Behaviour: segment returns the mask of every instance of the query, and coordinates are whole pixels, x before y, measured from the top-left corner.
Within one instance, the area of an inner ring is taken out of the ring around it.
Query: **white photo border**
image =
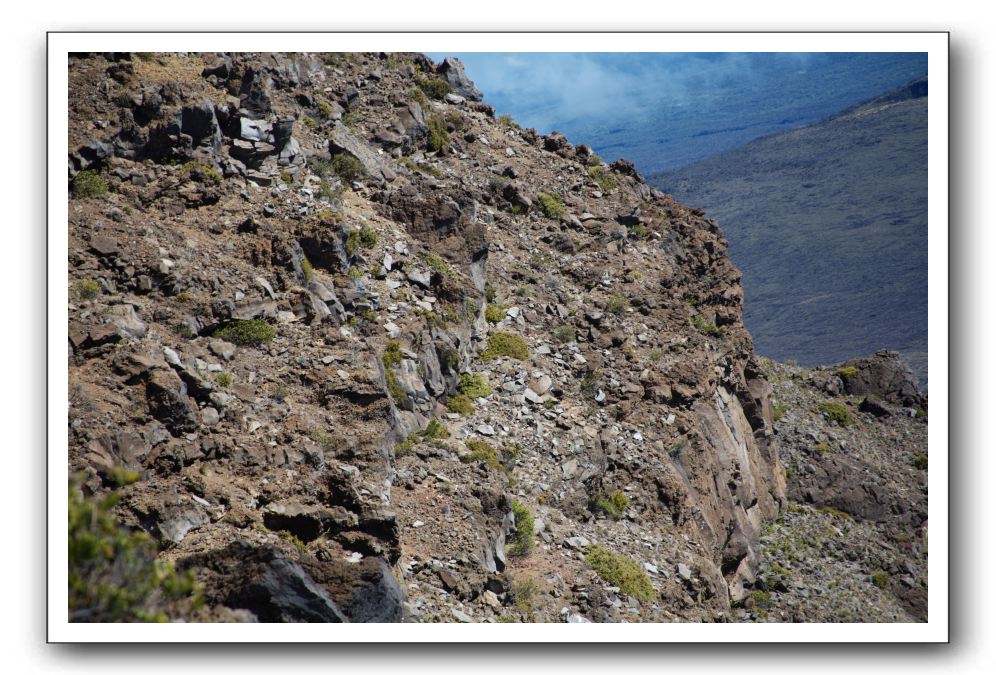
[[[707,642],[742,643],[896,643],[949,642],[949,361],[948,140],[949,93],[948,32],[587,32],[558,33],[542,32],[52,32],[48,34],[48,405],[47,638],[49,642],[176,642],[199,643],[366,642],[409,643],[472,642],[608,643]],[[108,51],[185,52],[221,51],[288,52],[358,51],[483,52],[926,52],[931,93],[928,108],[928,325],[931,416],[927,439],[933,455],[928,476],[930,536],[928,542],[928,621],[924,623],[874,624],[698,624],[694,623],[644,624],[85,624],[68,623],[67,558],[67,427],[68,241],[65,161],[68,154],[68,53]]]

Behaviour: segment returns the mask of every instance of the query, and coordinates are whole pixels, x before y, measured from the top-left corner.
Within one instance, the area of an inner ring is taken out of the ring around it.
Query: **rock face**
[[[786,486],[772,414],[771,389],[743,324],[740,279],[717,224],[646,185],[629,162],[599,165],[588,147],[498,122],[455,60],[437,68],[421,55],[218,54],[158,56],[155,67],[136,57],[129,89],[107,74],[102,55],[71,58],[70,175],[84,166],[100,171],[111,191],[99,198],[70,197],[70,469],[84,473],[87,492],[111,489],[115,465],[139,472],[140,480],[122,489],[118,517],[158,539],[162,557],[196,572],[214,616],[253,616],[260,621],[714,621],[735,618],[757,589],[761,534],[786,508]],[[602,550],[630,559],[648,578],[637,591],[588,561]],[[455,96],[418,102],[410,93],[425,78],[445,78]],[[868,384],[903,397],[904,388],[870,365]],[[835,468],[791,490],[827,494]],[[361,163],[367,176],[335,174],[343,152]],[[876,494],[884,513],[894,509],[888,494]]]

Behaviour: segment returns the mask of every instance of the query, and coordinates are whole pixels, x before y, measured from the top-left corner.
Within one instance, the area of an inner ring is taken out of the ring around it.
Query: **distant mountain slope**
[[[730,242],[730,255],[743,272],[745,319],[759,353],[781,360],[793,359],[804,365],[835,362],[883,348],[897,349],[910,362],[922,384],[926,385],[927,308],[927,80],[922,78],[814,125],[757,139],[743,146],[676,170],[654,175],[650,182],[688,204],[700,207],[719,222]]]

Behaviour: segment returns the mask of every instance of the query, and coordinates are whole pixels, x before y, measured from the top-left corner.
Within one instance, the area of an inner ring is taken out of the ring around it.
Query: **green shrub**
[[[574,326],[565,325],[557,328],[554,332],[554,336],[559,342],[566,343],[573,342],[576,338],[576,332]]]
[[[846,366],[838,369],[837,373],[841,378],[846,380],[852,377],[857,374],[858,368],[854,366]]]
[[[536,204],[539,209],[546,217],[556,219],[562,216],[566,210],[562,199],[558,194],[540,192],[537,196]]]
[[[778,422],[782,419],[789,408],[787,404],[779,402],[774,402],[771,407],[772,413],[772,417],[774,422]]]
[[[450,86],[448,82],[441,78],[417,74],[415,80],[417,88],[430,98],[439,100],[444,98],[450,91]]]
[[[419,433],[419,435],[427,440],[442,440],[450,437],[450,433],[444,424],[433,418],[424,430]]]
[[[271,341],[276,335],[275,329],[265,321],[255,319],[251,320],[233,320],[214,332],[213,336],[240,345],[257,346]]]
[[[714,324],[709,322],[699,315],[695,315],[691,317],[691,323],[696,329],[705,334],[716,337],[723,335],[723,330]]]
[[[617,187],[617,183],[614,177],[602,166],[594,166],[589,171],[589,176],[598,186],[602,192],[608,192]]]
[[[222,174],[214,168],[204,163],[194,161],[190,161],[180,167],[180,173],[191,179],[209,183],[218,184],[222,182],[223,178]]]
[[[915,468],[919,470],[926,470],[928,467],[928,456],[925,454],[920,454],[911,459],[911,465]]]
[[[191,572],[178,573],[173,564],[157,560],[155,543],[143,532],[132,532],[118,524],[110,512],[119,499],[117,492],[85,500],[71,480],[69,487],[68,516],[68,612],[70,622],[163,622],[169,620],[164,606],[171,602],[186,600],[191,608],[196,608],[202,602]]]
[[[306,283],[311,281],[314,274],[314,270],[312,265],[308,259],[304,257],[301,263],[302,272]]]
[[[407,393],[403,391],[397,378],[393,370],[389,369],[385,371],[385,380],[388,393],[398,406],[402,406],[407,402],[408,398]]]
[[[461,457],[461,461],[467,463],[479,461],[483,462],[491,469],[501,469],[501,459],[496,449],[486,442],[476,439],[470,439],[465,441],[466,446],[470,452]]]
[[[223,372],[219,372],[216,376],[215,380],[219,386],[226,388],[232,385],[233,381],[233,377],[231,374]]]
[[[280,177],[282,182],[289,186],[293,184],[293,176],[290,171],[285,170],[281,172]]]
[[[490,395],[493,391],[484,376],[480,374],[463,373],[460,377],[458,389],[461,393],[473,399],[480,398],[484,398]]]
[[[487,349],[480,354],[481,360],[491,360],[503,357],[508,357],[520,360],[528,358],[528,348],[524,339],[520,336],[512,333],[502,332],[498,332],[489,336]]]
[[[108,184],[96,169],[88,169],[78,173],[74,178],[72,184],[72,193],[75,198],[82,199],[89,199],[98,197],[104,195],[108,190]]]
[[[772,604],[772,596],[769,591],[757,590],[753,590],[751,593],[751,598],[753,599],[755,607],[766,610],[771,608]]]
[[[485,310],[485,318],[490,324],[498,323],[504,319],[506,315],[506,311],[510,305],[502,304],[488,304]]]
[[[397,366],[401,364],[403,356],[402,355],[400,346],[398,342],[394,340],[390,340],[386,345],[382,357],[382,361],[385,367],[389,369]]]
[[[514,122],[513,117],[509,114],[501,114],[497,119],[498,123],[503,127],[508,128],[520,128],[518,124]]]
[[[80,299],[89,300],[96,298],[99,294],[101,289],[99,282],[93,279],[88,278],[77,280],[73,286],[74,290]]]
[[[629,300],[626,296],[619,293],[615,293],[609,296],[606,306],[607,310],[617,315],[622,314],[625,309],[629,306]]]
[[[308,128],[313,130],[318,127],[318,122],[313,118],[309,116],[304,116],[301,121]]]
[[[360,228],[351,230],[347,236],[345,243],[346,254],[352,257],[358,249],[362,248],[366,249],[371,248],[377,244],[379,240],[379,235],[371,228],[364,223]]]
[[[512,510],[515,520],[515,531],[512,541],[511,554],[518,557],[526,556],[532,549],[534,545],[534,520],[526,505],[516,500],[512,504]]]
[[[449,264],[444,259],[437,255],[432,253],[424,253],[421,257],[426,266],[438,273],[445,276],[452,276],[452,270]]]
[[[434,152],[438,151],[445,147],[449,142],[449,137],[446,124],[443,118],[437,114],[431,114],[427,120],[428,134],[427,149]]]
[[[350,184],[356,181],[359,181],[366,177],[366,171],[360,160],[348,153],[342,152],[334,155],[331,164],[331,168],[344,184]]]
[[[889,586],[891,579],[890,575],[884,571],[879,571],[872,574],[871,577],[872,582],[877,588],[884,589]]]
[[[324,117],[330,117],[334,113],[334,109],[330,102],[324,97],[319,95],[315,97],[316,107],[319,114]]]
[[[829,420],[843,427],[849,426],[854,422],[849,410],[845,405],[838,402],[829,401],[819,404],[819,410],[826,415]]]
[[[620,588],[621,592],[643,601],[651,601],[656,594],[645,572],[636,561],[626,556],[616,553],[598,545],[593,545],[588,548],[584,559],[599,575],[606,582]]]
[[[603,512],[614,520],[621,518],[623,513],[628,505],[628,499],[625,494],[620,491],[616,491],[606,495],[600,495],[594,501],[592,506],[593,510]]]
[[[475,410],[473,403],[470,397],[462,393],[451,396],[447,399],[447,408],[450,412],[465,416],[472,414]]]

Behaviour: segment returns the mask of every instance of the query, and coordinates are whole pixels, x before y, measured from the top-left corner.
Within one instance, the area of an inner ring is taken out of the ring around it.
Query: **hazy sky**
[[[774,53],[428,53],[437,62],[449,54],[463,60],[468,73],[499,113],[509,113],[521,124],[546,133],[557,128],[576,143],[587,142],[607,158],[623,153],[647,171],[673,166],[727,149],[781,128],[805,125],[926,73],[926,55],[881,53],[858,54]]]

